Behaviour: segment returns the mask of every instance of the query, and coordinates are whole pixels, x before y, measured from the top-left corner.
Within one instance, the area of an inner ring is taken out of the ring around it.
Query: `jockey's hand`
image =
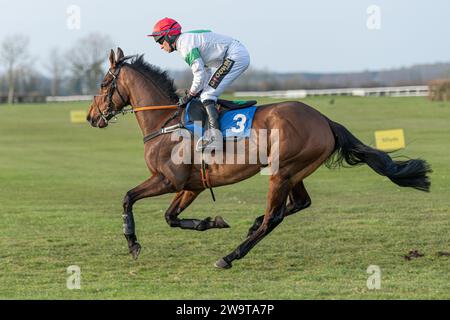
[[[190,102],[194,97],[195,99],[195,96],[190,93],[187,93],[185,96],[180,98],[179,101],[179,105],[181,106],[185,105]]]

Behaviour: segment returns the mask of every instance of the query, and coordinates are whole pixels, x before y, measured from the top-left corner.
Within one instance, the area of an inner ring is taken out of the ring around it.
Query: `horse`
[[[277,133],[278,169],[270,174],[266,208],[263,215],[257,217],[248,232],[246,239],[230,253],[217,261],[214,266],[223,269],[231,268],[234,260],[241,259],[260,241],[279,225],[287,217],[311,206],[311,200],[303,181],[323,164],[332,168],[346,165],[353,166],[366,164],[380,175],[386,177],[399,186],[409,187],[428,192],[430,188],[428,173],[432,171],[430,166],[424,159],[394,160],[387,153],[364,144],[342,125],[331,120],[312,107],[296,100],[258,106],[255,113],[252,128],[255,133],[246,140],[256,140],[260,129],[266,130],[268,139]],[[137,259],[141,250],[135,232],[135,224],[132,207],[138,200],[175,192],[174,198],[165,214],[165,219],[170,227],[200,231],[216,228],[229,228],[223,217],[200,219],[182,219],[178,216],[209,186],[204,183],[201,164],[192,163],[174,163],[171,159],[172,150],[178,142],[172,140],[166,126],[180,123],[180,112],[175,112],[179,99],[172,80],[166,72],[144,60],[142,55],[126,56],[119,47],[116,54],[112,49],[109,56],[110,67],[102,82],[99,94],[94,97],[88,111],[87,120],[92,127],[105,128],[114,117],[131,106],[144,137],[144,157],[150,173],[149,178],[125,194],[123,201],[123,230],[132,259]],[[231,164],[213,164],[208,167],[210,188],[237,183],[253,176],[272,163],[264,163],[258,159],[257,163]],[[265,151],[273,162],[274,146],[268,142]]]

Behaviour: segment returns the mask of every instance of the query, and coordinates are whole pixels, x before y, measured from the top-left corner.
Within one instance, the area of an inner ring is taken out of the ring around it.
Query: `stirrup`
[[[208,139],[205,137],[201,137],[197,142],[196,147],[196,151],[199,152],[209,150],[218,150],[216,151],[222,150],[223,146],[221,142],[213,139]]]

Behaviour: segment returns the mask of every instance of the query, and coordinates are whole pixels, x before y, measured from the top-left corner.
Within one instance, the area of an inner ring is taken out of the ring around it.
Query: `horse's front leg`
[[[140,244],[137,242],[137,238],[135,232],[135,224],[132,209],[134,203],[141,199],[160,195],[175,191],[175,189],[168,179],[161,175],[156,174],[141,184],[127,192],[123,201],[123,207],[124,211],[123,216],[123,226],[124,234],[127,240],[130,253],[134,259],[138,258],[141,248]]]
[[[209,217],[205,219],[201,220],[197,219],[179,219],[178,216],[184,210],[192,203],[203,190],[195,191],[185,190],[178,192],[165,214],[166,222],[172,227],[178,227],[182,229],[187,229],[199,231],[203,231],[214,228],[229,228],[229,226],[222,217],[216,216],[214,220]]]

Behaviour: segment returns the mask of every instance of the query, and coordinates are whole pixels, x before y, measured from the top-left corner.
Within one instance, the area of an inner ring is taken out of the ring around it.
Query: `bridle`
[[[107,95],[107,106],[106,110],[102,111],[97,104],[96,106],[102,120],[108,125],[113,117],[117,121],[116,114],[122,114],[133,113],[150,110],[176,109],[175,113],[170,118],[166,120],[162,127],[157,131],[150,134],[143,139],[145,143],[155,138],[160,135],[172,132],[182,127],[181,123],[167,127],[165,127],[181,113],[182,106],[178,104],[174,105],[147,106],[139,107],[132,107],[128,109],[124,108],[129,105],[129,98],[125,100],[123,96],[120,92],[117,83],[121,68],[123,67],[124,62],[134,57],[135,56],[125,56],[116,63],[114,73],[111,67],[107,72],[112,76],[112,80],[106,83],[102,83],[101,87],[105,88],[110,85],[108,91],[105,95]],[[115,91],[118,94],[124,106],[121,111],[118,111],[114,103],[113,98]],[[154,86],[159,89],[157,85]],[[99,96],[105,96],[103,95],[96,95]]]
[[[114,72],[111,71],[111,67],[107,72],[112,76],[112,80],[110,82],[101,84],[101,88],[106,88],[109,84],[110,86],[107,93],[107,106],[106,110],[102,111],[97,104],[97,109],[100,115],[101,119],[107,124],[109,124],[109,122],[113,117],[117,121],[116,115],[119,113],[125,114],[125,111],[118,112],[113,100],[113,96],[116,91],[125,107],[130,104],[128,101],[124,99],[123,95],[121,94],[117,85],[117,80],[124,62],[133,57],[129,56],[130,57],[125,57],[120,60],[116,65]],[[102,95],[96,95],[99,96],[104,96]]]

